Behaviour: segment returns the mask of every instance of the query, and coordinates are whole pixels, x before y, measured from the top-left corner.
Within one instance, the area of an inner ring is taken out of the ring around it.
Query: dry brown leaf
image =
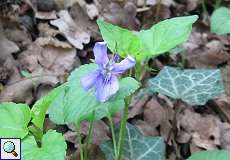
[[[35,43],[39,45],[40,46],[46,46],[48,45],[56,47],[65,48],[69,48],[69,49],[73,47],[68,43],[61,41],[58,40],[58,39],[51,37],[40,37],[36,39]]]
[[[68,12],[69,11],[63,10],[58,13],[59,19],[50,21],[51,24],[59,28],[59,29],[65,36],[70,43],[75,47],[79,49],[83,49],[83,44],[85,44],[89,43],[90,39],[90,37],[89,33],[88,33],[78,26],[77,26],[72,18]]]
[[[94,37],[92,38],[97,38],[101,35],[100,34],[98,31],[98,27],[96,23],[94,22],[96,21],[91,21],[88,17],[88,16],[84,8],[79,5],[79,3],[75,3],[71,8],[69,12],[74,21],[76,25],[77,26],[83,30],[85,32],[89,34],[89,36]]]
[[[44,12],[38,11],[35,13],[35,17],[39,19],[46,20],[57,19],[56,11]]]
[[[148,95],[144,95],[143,97],[137,99],[132,106],[133,107],[129,110],[128,117],[129,118],[134,118],[135,116],[140,114],[144,112],[143,111],[144,106],[148,100],[149,98],[149,96]]]
[[[64,134],[65,140],[69,142],[74,144],[77,143],[77,138],[76,140],[77,134],[77,133],[73,131],[69,131],[71,130],[68,131]],[[75,147],[77,147],[76,145]]]
[[[223,94],[224,95],[219,96],[215,99],[214,100],[217,105],[218,106],[213,106],[215,107],[219,107],[219,108],[224,115],[227,119],[228,122],[230,122],[230,96]]]
[[[201,116],[200,114],[192,112],[191,110],[187,109],[184,112],[184,114],[181,114],[178,118],[178,122],[177,127],[178,125],[178,131],[183,130],[183,132],[188,132],[185,134],[190,134],[192,138],[192,142],[199,147],[206,149],[213,149],[217,148],[218,145],[220,145],[220,129],[217,124],[217,119],[212,115]],[[183,135],[182,131],[179,135]]]
[[[38,57],[39,64],[46,69],[47,69],[52,72],[56,75],[63,75],[70,71],[73,67],[73,66],[75,59],[76,53],[75,49],[70,49],[57,47],[51,46],[46,46],[40,53]]]
[[[102,13],[102,17],[104,17],[104,19],[110,23],[126,28],[130,29],[131,30],[139,30],[140,26],[140,22],[139,21],[136,17],[137,12],[136,10],[136,6],[131,2],[127,2],[123,8],[117,3],[110,3],[109,6],[104,6],[108,9],[107,10],[103,9],[106,10]]]
[[[159,5],[154,5],[150,7],[150,9],[145,12],[143,12],[143,16],[146,18],[143,18],[143,25],[144,23],[143,27],[144,29],[148,29],[152,27],[152,25],[153,25],[158,22],[162,20],[164,20],[171,17],[171,11],[169,7],[165,5],[161,4],[158,6]]]
[[[230,63],[226,65],[221,68],[223,79],[224,84],[225,92],[229,97],[230,95],[230,77],[229,79],[230,75]]]
[[[137,127],[141,133],[142,134],[145,136],[159,136],[159,132],[155,129],[157,128],[152,127],[151,125],[146,122],[141,120],[137,120],[135,123],[135,127],[136,125]]]
[[[30,34],[34,34],[32,33],[28,33],[24,25],[21,24],[23,23],[17,16],[16,18],[12,20],[13,19],[0,19],[2,20],[2,24],[0,21],[0,26],[3,26],[4,30],[5,31],[3,31],[6,38],[15,43],[16,43],[19,48],[24,48],[29,44],[31,43],[32,39]],[[12,45],[12,49],[14,48]]]
[[[155,98],[152,98],[146,105],[144,108],[144,120],[148,123],[153,127],[155,128],[161,124],[163,120],[165,115],[164,116],[165,112],[164,114],[165,111]]]
[[[221,129],[221,145],[222,149],[225,149],[230,150],[230,124],[228,123],[220,123],[219,125]]]
[[[38,27],[39,32],[39,36],[42,37],[54,37],[58,34],[60,34],[62,33],[58,30],[51,28],[49,24],[47,23],[38,23],[37,27]]]
[[[10,57],[12,52],[13,53],[19,51],[19,47],[13,42],[7,39],[4,35],[3,30],[0,22],[0,51],[1,49],[0,56],[0,63],[4,63],[3,62],[9,55]]]
[[[162,4],[169,7],[170,6],[175,6],[176,3],[172,0],[146,0],[146,3],[145,5],[156,5],[157,3],[161,3]],[[137,0],[137,5],[140,6],[144,6],[145,1],[145,0]]]
[[[190,66],[190,67],[201,68],[216,68],[218,64],[219,65],[225,63],[230,60],[230,56],[227,49],[226,45],[230,44],[229,43],[226,38],[213,37],[211,34],[208,34],[204,32],[201,32],[193,31],[189,39],[184,45],[185,49],[187,50],[186,59],[187,59]],[[197,29],[196,27],[194,30]],[[211,39],[210,41],[208,40]]]
[[[166,140],[170,139],[169,140],[168,142],[171,146],[171,138],[173,138],[171,135],[170,138],[169,138],[170,132],[172,128],[170,121],[172,121],[172,118],[174,114],[172,108],[168,107],[164,107],[158,102],[156,98],[153,97],[145,106],[144,109],[144,120],[150,125],[154,128],[160,127],[160,135]]]
[[[93,139],[93,144],[97,144],[98,145],[104,141],[107,140],[111,139],[108,136],[109,131],[109,127],[102,121],[97,121],[95,122],[94,123],[93,130],[93,134],[92,134],[93,136],[92,141]],[[87,135],[88,135],[89,127],[89,122],[85,122],[81,123],[81,130],[82,134]]]
[[[99,13],[98,9],[95,4],[86,4],[86,8],[85,6],[86,10],[86,11],[90,19],[92,20],[98,17]]]
[[[220,41],[216,40],[212,40],[205,45],[205,47],[194,50],[192,52],[188,53],[188,60],[190,64],[192,67],[201,68],[215,68],[217,65],[222,64],[230,60],[230,54],[224,51],[224,46]]]

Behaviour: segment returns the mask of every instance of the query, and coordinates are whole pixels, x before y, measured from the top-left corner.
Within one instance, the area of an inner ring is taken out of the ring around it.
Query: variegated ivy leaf
[[[180,99],[189,104],[194,105],[203,105],[210,99],[221,94],[224,90],[223,85],[222,78],[220,70],[216,69],[191,69],[183,70],[178,68],[168,67],[164,67],[158,75],[150,80],[149,83],[150,90],[154,91],[152,92],[157,92],[175,99]]]
[[[164,160],[165,158],[165,145],[163,139],[159,137],[146,137],[140,134],[136,127],[130,124],[127,124],[126,129],[126,133],[125,142],[123,148],[123,159],[126,160]],[[114,158],[113,153],[114,153],[113,149],[113,145],[111,141],[107,141],[107,142],[101,144],[100,147],[104,153],[106,158],[106,160],[113,160]],[[115,133],[118,140],[119,132],[119,127],[117,127],[115,131]]]

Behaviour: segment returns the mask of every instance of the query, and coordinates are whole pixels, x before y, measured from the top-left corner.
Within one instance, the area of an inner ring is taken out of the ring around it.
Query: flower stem
[[[93,128],[93,124],[95,116],[95,111],[93,111],[93,116],[90,120],[90,125],[88,134],[86,144],[85,150],[84,157],[86,160],[88,159],[88,149],[90,142],[91,144],[92,138]]]
[[[112,114],[108,113],[108,118],[109,122],[112,135],[112,138],[114,150],[114,157],[117,157],[117,144],[114,130],[114,127],[111,115]]]
[[[75,122],[75,126],[77,131],[77,137],[79,145],[80,155],[80,159],[83,160],[84,160],[84,155],[82,142],[81,135],[81,129],[80,124],[78,121],[76,124]]]
[[[117,155],[116,160],[121,160],[122,156],[123,145],[124,143],[126,131],[126,125],[128,116],[128,112],[130,97],[128,97],[125,101],[125,106],[121,122],[119,137],[118,147],[118,151]]]

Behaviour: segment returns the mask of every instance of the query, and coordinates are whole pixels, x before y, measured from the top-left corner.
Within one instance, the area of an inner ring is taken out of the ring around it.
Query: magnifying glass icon
[[[9,141],[8,141],[3,144],[3,148],[6,153],[10,153],[14,155],[16,158],[18,155],[18,154],[15,150],[15,146],[13,142]]]

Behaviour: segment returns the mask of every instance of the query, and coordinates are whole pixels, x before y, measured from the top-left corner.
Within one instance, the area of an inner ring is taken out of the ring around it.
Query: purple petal
[[[89,74],[82,78],[81,78],[80,82],[82,87],[83,87],[83,89],[87,91],[88,90],[92,88],[95,84],[100,74],[99,71],[94,71],[96,72],[93,72]]]
[[[114,74],[118,74],[122,73],[131,68],[136,64],[136,61],[130,56],[129,56],[123,60],[119,63],[113,64],[113,68],[112,71]]]
[[[105,66],[109,61],[107,54],[107,46],[106,42],[97,42],[95,45],[93,50],[95,58],[95,63],[101,66]]]
[[[119,89],[119,82],[116,76],[113,75],[110,80],[106,83],[101,75],[100,80],[98,78],[98,81],[96,85],[96,97],[98,101],[103,102],[107,101],[110,97],[117,93],[117,92]]]

